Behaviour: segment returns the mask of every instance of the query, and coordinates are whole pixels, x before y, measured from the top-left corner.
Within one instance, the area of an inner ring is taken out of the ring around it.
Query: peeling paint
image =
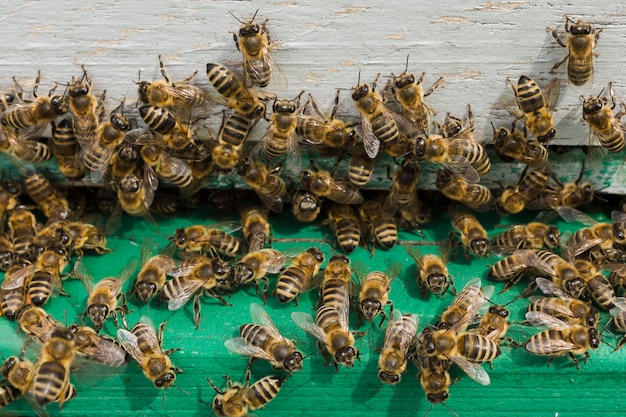
[[[385,36],[388,38],[386,39],[395,40],[403,40],[405,39],[405,35],[401,34],[392,34]]]
[[[475,8],[475,10],[496,11],[509,11],[516,10],[529,5],[529,2],[525,1],[521,1],[519,2],[485,2],[484,6]]]
[[[310,72],[305,75],[305,77],[301,79],[304,82],[315,82],[315,83],[323,81],[327,79],[324,75],[311,72]]]
[[[369,9],[369,7],[359,6],[355,6],[347,5],[349,6],[344,6],[343,10],[342,10],[335,12],[335,14],[340,15],[350,15],[360,13],[364,11]]]
[[[468,69],[462,72],[448,73],[444,73],[440,74],[446,79],[464,80],[471,79],[476,79],[482,76],[484,72]]]
[[[463,16],[442,16],[440,20],[434,20],[430,22],[434,24],[441,23],[475,23],[475,21],[467,17]]]
[[[345,67],[352,67],[357,65],[358,64],[356,61],[350,60],[342,60],[341,62],[340,60],[340,65],[344,66]]]

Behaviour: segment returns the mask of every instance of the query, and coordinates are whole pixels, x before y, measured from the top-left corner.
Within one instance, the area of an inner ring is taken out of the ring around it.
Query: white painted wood
[[[356,5],[314,1],[261,2],[182,0],[155,3],[126,0],[98,1],[35,1],[25,0],[3,5],[0,88],[12,89],[11,75],[25,84],[34,79],[38,68],[42,71],[42,92],[55,82],[64,83],[81,74],[80,65],[85,65],[93,81],[96,94],[106,88],[108,108],[114,108],[122,97],[135,98],[139,70],[143,79],[159,79],[157,55],[162,53],[170,78],[181,79],[198,70],[197,82],[206,84],[205,69],[207,61],[238,65],[241,60],[230,33],[238,30],[240,24],[229,13],[247,21],[259,8],[258,20],[267,19],[275,47],[273,55],[289,81],[288,91],[280,91],[279,95],[294,96],[303,89],[313,94],[322,109],[330,109],[336,89],[356,86],[359,70],[363,81],[372,81],[379,72],[384,76],[402,73],[408,54],[410,73],[426,72],[426,88],[442,74],[445,82],[426,100],[440,113],[434,118],[439,121],[448,112],[462,117],[469,102],[477,119],[476,132],[478,137],[491,140],[491,123],[509,125],[513,117],[498,108],[498,97],[508,89],[504,79],[526,74],[545,86],[553,76],[548,70],[568,53],[554,41],[546,26],[555,27],[564,38],[564,14],[584,19],[603,30],[598,44],[593,87],[573,90],[568,87],[564,71],[557,74],[564,82],[556,113],[558,131],[556,143],[566,145],[588,144],[588,128],[582,123],[580,94],[597,94],[609,81],[613,81],[617,100],[626,100],[623,45],[626,34],[626,5],[619,2],[573,1],[567,4],[520,1],[491,2],[458,0],[432,3],[389,0],[385,2],[363,1]],[[348,90],[342,96],[340,113],[345,117],[356,116]],[[211,125],[217,126],[220,119],[214,118]]]

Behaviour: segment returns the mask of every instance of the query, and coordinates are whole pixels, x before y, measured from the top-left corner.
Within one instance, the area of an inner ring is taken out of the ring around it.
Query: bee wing
[[[250,311],[251,317],[253,322],[262,326],[266,328],[274,337],[278,338],[282,338],[282,336],[276,327],[273,321],[269,315],[262,306],[256,303],[250,303]]]
[[[421,252],[417,245],[403,245],[403,247],[407,253],[415,262],[419,264],[420,260],[421,260],[422,256]]]
[[[448,162],[440,164],[456,175],[460,177],[468,182],[473,183],[478,183],[480,180],[480,176],[476,170],[471,164],[469,160],[461,155],[453,154],[448,156]]]
[[[196,86],[189,84],[185,84],[174,83],[170,84],[161,84],[157,87],[172,98],[177,102],[176,108],[182,107],[189,106],[189,103],[196,101],[196,97],[199,95],[204,95],[202,90]]]
[[[520,256],[520,261],[524,263],[529,267],[548,274],[553,276],[557,275],[553,268],[544,261],[540,259],[534,251],[530,250],[521,250],[515,252],[514,255]]]
[[[540,290],[546,295],[552,295],[558,297],[562,299],[567,300],[571,299],[571,297],[563,291],[552,281],[548,279],[540,277],[535,278],[535,282]]]
[[[289,257],[283,254],[279,254],[272,257],[264,262],[260,265],[262,269],[271,274],[275,274],[279,273],[283,266],[287,261]]]
[[[457,365],[472,379],[478,383],[482,385],[490,385],[490,379],[488,374],[480,364],[474,363],[471,362],[462,356],[458,355],[451,356],[453,362]]]
[[[575,208],[566,206],[561,206],[556,209],[560,216],[568,223],[577,222],[581,223],[586,226],[590,227],[598,223],[598,222],[593,219],[589,216],[581,211]]]
[[[312,316],[306,313],[302,312],[292,312],[291,317],[295,324],[303,330],[308,333],[312,335],[316,338],[322,343],[326,343],[326,336],[324,332],[315,322]]]
[[[389,284],[390,283],[398,276],[401,271],[403,266],[401,262],[395,262],[388,266],[389,267],[385,270],[385,274],[389,280]]]
[[[224,346],[230,351],[234,353],[246,356],[253,357],[269,361],[275,360],[266,352],[261,348],[247,343],[244,338],[240,337],[228,339],[224,342]]]
[[[530,342],[526,344],[526,348],[529,352],[542,355],[552,355],[557,353],[570,351],[575,349],[579,346],[562,339],[554,339],[552,338],[547,341],[539,346],[536,346]]]
[[[249,156],[252,160],[257,161],[262,160],[261,155],[264,154],[267,147],[270,142],[274,140],[274,129],[271,122],[263,136],[259,139],[250,152]]]
[[[364,199],[361,193],[349,182],[340,181],[332,179],[329,183],[330,186],[334,191],[329,192],[331,196],[327,196],[327,198],[340,204],[361,204]],[[354,197],[356,193],[358,196]]]
[[[112,340],[107,338],[101,337],[94,333],[90,335],[91,345],[76,350],[92,358],[96,361],[111,366],[121,366],[126,363],[126,351],[122,347]]]
[[[287,139],[287,151],[286,155],[285,168],[293,172],[300,172],[301,166],[301,154],[299,144],[297,137],[295,128],[288,133]]]
[[[380,141],[376,135],[374,134],[370,120],[366,116],[361,117],[360,131],[361,129],[360,135],[362,139],[365,152],[370,158],[374,159],[377,155],[379,151],[380,147]]]
[[[568,330],[571,326],[567,323],[551,315],[542,312],[536,311],[528,311],[525,316],[527,321],[534,326],[546,326],[551,329],[560,330]]]
[[[92,182],[97,183],[101,181],[105,174],[109,166],[109,163],[114,153],[118,148],[114,146],[109,146],[101,149],[101,155],[94,169],[90,170],[90,178]],[[95,144],[94,147],[99,147],[99,145]]]
[[[11,274],[6,275],[0,286],[1,290],[10,290],[18,288],[23,286],[27,278],[31,276],[33,272],[35,265],[31,264],[27,266],[18,270]]]
[[[144,333],[144,340],[148,347],[148,349],[154,352],[162,352],[161,346],[158,334],[155,326],[150,317],[143,315],[140,318],[140,322],[146,325],[151,331]]]
[[[176,176],[183,177],[188,177],[192,175],[192,170],[187,162],[179,158],[173,156],[166,152],[163,151],[162,158],[163,163],[167,165],[170,173]]]
[[[89,294],[93,291],[94,283],[93,278],[91,274],[83,262],[77,262],[74,267],[74,271],[73,272],[76,277],[82,282],[88,294]]]
[[[385,332],[384,345],[386,346],[390,346],[394,344],[401,346],[405,353],[408,351],[409,347],[413,345],[415,341],[419,320],[418,316],[414,314],[403,316],[399,313],[396,318],[396,310],[394,310],[394,315],[391,321],[387,322],[387,327]]]
[[[515,95],[515,87],[508,79],[507,81],[513,89],[513,92],[507,88],[506,91],[501,94],[498,99],[499,106],[510,114],[517,119],[522,120],[524,119],[524,113],[520,109],[518,103],[517,97]]]
[[[47,126],[48,122],[41,122],[27,128],[20,132],[18,139],[26,141],[32,140],[36,140],[40,138],[44,132]]]
[[[179,297],[174,299],[168,299],[168,310],[172,311],[180,309],[192,296],[198,292],[207,281],[208,280],[185,279],[181,280],[181,284],[182,288],[179,289]]]
[[[119,341],[121,345],[124,349],[132,358],[140,364],[143,360],[143,352],[139,349],[138,344],[138,339],[135,334],[125,329],[120,328],[117,332],[117,336]]]
[[[609,313],[613,316],[626,312],[626,298],[622,297],[615,297],[612,301],[614,305],[614,307],[609,310]]]
[[[626,222],[626,213],[623,212],[618,210],[613,210],[611,213],[611,218],[614,223],[622,223]]]
[[[242,229],[242,223],[239,221],[224,221],[208,225],[207,227],[211,229],[216,229],[228,234],[236,232]]]
[[[143,187],[145,188],[145,192],[144,203],[146,207],[150,207],[153,201],[156,189],[158,188],[158,179],[154,170],[145,163],[144,170]]]
[[[263,194],[257,192],[259,199],[268,207],[270,211],[277,213],[282,213],[284,206],[283,198],[279,195],[275,195]]]
[[[274,91],[286,91],[288,87],[288,83],[287,78],[283,71],[273,58],[269,47],[266,46],[262,48],[261,61],[265,64],[271,68],[271,72],[270,85],[272,85]]]
[[[124,283],[131,277],[137,268],[138,264],[138,260],[132,260],[124,267],[118,276],[116,285],[114,286],[115,294],[117,294],[120,292]]]
[[[553,111],[557,103],[560,93],[560,80],[557,78],[553,78],[550,82],[545,92],[544,98],[546,106],[551,113]],[[570,57],[571,60],[571,54]]]

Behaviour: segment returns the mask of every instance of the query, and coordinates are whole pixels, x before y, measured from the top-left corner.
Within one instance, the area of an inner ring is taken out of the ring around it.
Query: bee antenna
[[[257,14],[258,14],[259,9],[257,9],[254,14],[250,21],[250,22],[254,21],[254,18],[255,20]]]
[[[230,11],[229,10],[229,14],[236,19],[239,23],[244,24],[245,24],[247,23],[242,21],[237,17]],[[254,16],[253,19],[250,21],[254,20]],[[256,13],[255,11],[255,15],[256,17]],[[257,11],[258,13],[258,8]]]
[[[357,85],[360,85],[360,81],[361,71],[360,69],[358,73]]]
[[[404,73],[407,73],[408,69],[409,58],[409,54],[407,54],[406,62],[405,66],[405,70]]]

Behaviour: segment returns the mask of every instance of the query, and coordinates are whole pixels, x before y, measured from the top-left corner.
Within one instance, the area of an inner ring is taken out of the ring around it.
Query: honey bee
[[[4,129],[0,128],[0,150],[12,164],[18,167],[23,166],[29,167],[26,170],[32,170],[32,163],[40,163],[48,161],[51,157],[52,153],[49,147],[43,143],[39,142],[20,139],[14,134]]]
[[[505,336],[507,330],[508,332],[510,312],[504,305],[492,305],[484,315],[474,331],[478,334],[486,337],[498,343],[503,340],[507,340],[514,344],[513,340]]]
[[[539,142],[546,143],[552,140],[556,135],[556,130],[554,126],[553,113],[560,91],[560,84],[558,80],[553,78],[544,94],[535,81],[525,75],[520,75],[516,88],[508,77],[507,82],[513,90],[518,109],[510,108],[506,108],[512,115],[518,119],[522,120],[532,135],[536,137]],[[508,106],[503,103],[505,108]]]
[[[4,225],[6,217],[6,213],[15,210],[19,203],[19,197],[21,193],[21,184],[11,181],[7,181],[0,184],[0,232],[4,231]]]
[[[227,349],[235,353],[251,357],[251,361],[258,359],[266,360],[276,369],[281,369],[291,374],[292,372],[301,370],[303,357],[302,353],[297,350],[295,341],[283,337],[266,311],[258,304],[252,303],[250,306],[250,312],[253,323],[241,325],[239,329],[240,337],[229,339],[224,343]]]
[[[99,182],[104,176],[114,153],[125,139],[125,132],[130,131],[130,124],[126,117],[115,109],[111,114],[108,121],[99,123],[96,133],[96,138],[87,149],[83,156],[83,161],[85,166],[90,172],[90,178],[92,182]]]
[[[330,224],[331,229],[333,230],[338,244],[345,253],[351,253],[359,246],[361,239],[361,232],[359,220],[355,212],[350,205],[342,204],[333,204],[328,210],[328,218],[326,223]]]
[[[551,276],[555,276],[556,272],[552,265],[539,257],[538,253],[530,249],[516,250],[514,253],[500,260],[491,266],[488,273],[490,279],[498,282],[507,281],[501,292],[507,291],[520,280],[525,272],[530,269],[547,273]]]
[[[550,364],[554,358],[567,354],[574,363],[578,370],[580,368],[579,362],[575,355],[584,355],[585,363],[589,356],[589,349],[598,349],[600,342],[600,335],[597,329],[597,324],[594,319],[589,319],[587,323],[574,325],[565,322],[542,312],[526,312],[526,318],[531,324],[539,326],[548,326],[549,330],[544,330],[532,336],[525,345],[526,350],[531,353],[537,355],[550,356]]]
[[[615,300],[615,305],[609,312],[611,316],[611,320],[610,323],[614,330],[620,333],[626,333],[626,304],[621,300]],[[626,336],[623,336],[618,343],[614,351],[615,351],[623,347],[626,342]]]
[[[381,382],[387,384],[394,385],[400,382],[401,376],[406,370],[409,350],[414,344],[418,327],[419,319],[416,314],[408,314],[402,315],[397,312],[394,312],[390,321],[388,321],[385,333],[383,348],[381,350],[378,362],[378,377]]]
[[[372,239],[378,242],[383,247],[387,249],[391,248],[396,244],[398,237],[397,226],[393,221],[385,218],[383,211],[383,203],[376,200],[367,200],[358,207],[359,215],[363,223],[367,228]]]
[[[14,259],[13,246],[12,242],[9,240],[6,234],[0,233],[0,270],[6,272],[10,267],[13,263]]]
[[[271,242],[271,226],[268,221],[268,210],[264,207],[253,205],[240,208],[240,212],[243,226],[242,233],[244,239],[248,245],[248,252],[254,252],[263,248],[267,242]]]
[[[61,323],[55,319],[43,309],[30,304],[26,304],[18,311],[15,318],[21,330],[31,337],[34,337],[37,342],[41,344],[45,343],[56,328],[61,327]]]
[[[451,364],[451,360],[438,360],[434,358],[418,355],[418,362],[420,370],[419,378],[421,386],[426,394],[426,399],[434,405],[444,403],[449,397],[449,388],[453,382],[448,371]]]
[[[573,298],[581,298],[586,290],[586,282],[581,276],[575,265],[567,261],[554,253],[550,251],[541,250],[536,252],[537,256],[550,267],[552,268],[554,272],[551,276],[556,284],[570,296]]]
[[[258,142],[252,150],[250,156],[253,159],[258,159],[258,155],[264,153],[268,159],[273,159],[285,155],[287,165],[297,167],[300,161],[299,145],[297,140],[296,131],[298,120],[297,110],[300,106],[300,99],[302,92],[294,100],[284,99],[274,101],[272,116],[270,116],[270,124],[265,134]]]
[[[107,277],[99,281],[94,286],[91,278],[85,271],[78,267],[76,272],[88,291],[87,307],[82,317],[88,316],[91,319],[94,329],[99,332],[107,318],[112,315],[117,326],[117,313],[120,313],[123,323],[125,320],[125,315],[128,311],[124,294],[121,292],[123,284],[127,281],[137,268],[138,262],[134,260],[128,263],[121,271],[117,277]],[[121,304],[118,308],[118,303],[121,299]]]
[[[421,293],[424,298],[430,293],[443,297],[447,291],[451,286],[453,293],[457,293],[453,281],[446,266],[446,262],[448,257],[449,248],[440,247],[440,255],[430,254],[422,254],[417,246],[404,245],[403,247],[407,253],[417,263],[419,276],[418,283],[420,287]]]
[[[300,174],[301,188],[308,190],[318,196],[323,197],[340,204],[361,204],[364,199],[361,193],[349,183],[339,181],[333,178],[332,174],[327,171],[321,170],[314,172],[307,170],[303,170]]]
[[[73,116],[72,121],[72,126],[75,137],[80,146],[84,151],[94,142],[100,118],[98,116],[104,96],[100,100],[91,93],[91,80],[86,71],[83,65],[83,74],[82,78],[72,82],[68,88],[69,100],[69,109]]]
[[[167,301],[169,311],[179,310],[193,295],[194,321],[196,325],[196,331],[199,327],[201,318],[201,308],[199,298],[201,294],[206,294],[221,301],[224,305],[228,304],[224,298],[214,292],[214,289],[231,289],[228,281],[231,269],[223,260],[218,257],[212,258],[201,256],[186,260],[178,267],[168,272],[173,278],[164,285],[161,291],[160,300]]]
[[[598,311],[592,308],[588,302],[582,301],[571,297],[560,288],[553,282],[542,277],[537,277],[535,281],[538,287],[545,294],[550,296],[542,297],[534,297],[528,307],[526,312],[541,312],[552,316],[571,324],[584,324],[591,316],[598,315]]]
[[[162,345],[163,332],[167,321],[163,322],[157,331],[149,317],[145,316],[141,316],[139,322],[132,327],[131,331],[121,328],[117,332],[117,336],[121,345],[139,365],[147,379],[151,380],[155,388],[164,390],[173,385],[176,378],[176,373],[180,373],[184,371],[172,365],[169,355],[179,348],[163,350]]]
[[[417,187],[419,179],[419,174],[421,169],[417,160],[413,158],[406,158],[401,161],[399,168],[394,173],[391,186],[388,194],[383,205],[383,212],[386,217],[391,217],[399,210],[407,210],[416,205],[417,195]]]
[[[139,113],[146,125],[155,132],[159,134],[161,139],[166,143],[169,148],[176,150],[183,150],[191,146],[195,143],[192,137],[192,133],[188,125],[176,117],[175,114],[164,107],[148,105],[139,107]]]
[[[68,201],[59,193],[51,182],[44,176],[38,173],[33,172],[25,178],[25,189],[27,193],[38,206],[48,219],[66,219],[72,215]]]
[[[591,96],[585,99],[582,95],[583,102],[582,106],[583,112],[583,118],[590,128],[590,143],[596,141],[604,148],[611,152],[619,152],[624,149],[625,141],[626,128],[620,120],[624,113],[619,113],[615,114],[613,110],[616,104],[611,82],[609,82],[607,88],[612,103],[610,106],[606,97],[601,97],[602,91],[597,97]]]
[[[282,71],[270,53],[271,37],[267,28],[267,23],[269,19],[265,20],[262,25],[254,22],[256,16],[256,12],[249,22],[243,22],[237,19],[242,25],[239,29],[239,37],[233,32],[233,38],[237,48],[243,54],[244,80],[247,87],[257,85],[262,88],[268,86],[271,81],[282,86],[286,84]]]
[[[53,121],[52,138],[49,143],[51,152],[58,163],[59,169],[64,176],[70,179],[79,179],[83,177],[84,173],[84,166],[77,156],[79,152],[79,147],[72,127],[72,123],[70,119],[66,118],[61,121],[56,125]]]
[[[219,135],[217,140],[218,144],[213,148],[212,154],[212,158],[216,166],[223,171],[231,171],[236,165],[241,156],[243,146],[250,133],[259,119],[260,115],[251,118],[237,111],[232,114],[223,120]]]
[[[560,231],[554,226],[539,222],[530,222],[524,225],[515,225],[498,235],[493,242],[492,247],[503,249],[546,249],[553,250],[559,246]]]
[[[457,210],[451,214],[451,222],[453,227],[460,235],[462,244],[464,247],[466,257],[469,257],[469,253],[470,251],[475,254],[477,258],[481,258],[487,255],[490,245],[486,230],[483,227],[473,214],[462,210]]]
[[[30,389],[34,396],[35,400],[39,405],[44,406],[52,402],[57,401],[62,409],[63,403],[70,400],[76,395],[76,391],[70,387],[70,368],[73,362],[75,355],[75,342],[74,333],[68,328],[59,327],[50,332],[50,336],[43,345],[33,373],[33,377]]]
[[[283,209],[284,201],[288,201],[288,194],[285,182],[277,175],[273,173],[261,162],[254,162],[248,156],[239,160],[236,167],[237,174],[241,176],[244,182],[252,188],[263,202],[272,212],[281,213]]]
[[[19,258],[23,257],[27,254],[29,247],[38,231],[37,221],[34,214],[27,210],[18,208],[12,211],[9,215],[7,223],[8,225],[8,236],[13,245],[14,255]]]
[[[493,294],[494,290],[494,286],[481,287],[481,282],[480,278],[474,278],[467,282],[461,291],[457,294],[455,298],[443,312],[437,325],[437,328],[444,329],[451,329],[458,332],[465,331],[475,318],[481,311]]]
[[[543,210],[556,209],[561,206],[576,207],[583,205],[589,204],[593,201],[594,195],[594,188],[591,182],[581,182],[584,173],[585,163],[583,161],[579,175],[575,181],[563,184],[557,181],[557,186],[553,187],[549,186],[534,199],[528,203],[527,208],[534,210]]]
[[[207,75],[210,83],[221,96],[218,101],[231,108],[243,115],[250,118],[260,117],[266,114],[266,106],[253,91],[248,89],[241,77],[224,66],[219,64],[207,63]]]
[[[314,277],[318,274],[321,265],[324,261],[324,254],[317,248],[312,247],[294,257],[292,263],[279,275],[275,291],[278,301],[283,304],[295,299],[297,306],[299,295],[302,293],[312,289],[315,283]]]
[[[92,224],[80,221],[63,222],[56,231],[57,239],[62,241],[63,236],[67,236],[70,242],[69,246],[71,250],[81,256],[85,250],[92,250],[99,254],[107,253],[111,250],[107,248],[107,236],[96,226]]]
[[[76,353],[87,356],[92,359],[97,363],[99,363],[114,367],[121,366],[127,363],[126,351],[110,337],[101,335],[98,335],[94,329],[86,326],[79,326],[74,324],[69,327],[70,331],[74,334]]]
[[[16,320],[17,315],[18,313],[26,303],[26,279],[22,284],[12,289],[5,289],[0,287],[0,312],[2,316],[11,321]],[[9,277],[13,276],[23,270],[28,268],[31,263],[30,261],[23,259],[17,259],[7,270],[5,276],[6,277],[5,282]]]
[[[490,190],[486,187],[480,184],[473,184],[447,170],[438,169],[435,185],[445,196],[477,211],[486,211],[494,200]]]
[[[193,85],[189,84],[196,75],[197,71],[185,79],[179,82],[171,82],[165,70],[161,55],[158,56],[160,71],[164,79],[163,81],[154,81],[150,82],[144,81],[137,82],[138,86],[139,99],[144,103],[156,106],[168,107],[172,109],[187,109],[199,106],[204,103],[204,95],[201,89]]]
[[[596,31],[590,24],[579,19],[575,22],[565,15],[565,30],[568,34],[567,38],[564,43],[555,30],[549,27],[547,29],[553,36],[560,46],[568,48],[568,54],[564,59],[553,66],[551,72],[559,68],[565,60],[568,60],[567,72],[569,81],[573,86],[582,86],[592,79],[593,71],[593,57],[599,54],[594,51],[602,28]]]
[[[353,268],[357,279],[358,301],[360,316],[364,318],[368,321],[372,321],[376,316],[381,315],[381,321],[379,327],[381,327],[386,315],[383,309],[386,304],[394,305],[389,299],[389,295],[391,284],[399,274],[402,268],[402,264],[398,262],[392,264],[384,271],[372,271],[368,273],[366,265],[356,261]]]
[[[4,407],[23,396],[26,395],[31,384],[34,367],[33,363],[22,357],[11,356],[4,361],[1,368],[0,373],[5,379],[0,382],[0,408]]]
[[[496,201],[496,209],[503,214],[515,214],[520,212],[535,198],[545,190],[548,186],[549,177],[551,173],[551,168],[547,164],[538,169],[528,170],[528,167],[524,169],[516,186],[514,187],[508,187],[504,189],[501,195]]]
[[[183,160],[173,156],[160,147],[153,145],[144,145],[141,149],[141,155],[146,165],[155,171],[156,175],[167,180],[174,185],[183,188],[188,186],[192,183],[193,179],[192,171],[189,165]]]
[[[176,230],[172,239],[177,247],[186,251],[184,252],[199,252],[216,251],[230,257],[236,256],[240,250],[240,240],[230,234],[242,228],[240,222],[223,222],[209,226],[195,225],[184,228],[180,228]]]
[[[328,117],[321,112],[311,94],[309,94],[309,99],[303,107],[305,110],[310,102],[315,115],[300,114],[298,118],[298,123],[296,129],[297,134],[303,137],[306,143],[318,147],[326,147],[332,149],[343,149],[348,145],[354,143],[358,135],[353,125],[349,125],[335,116],[339,106],[339,90],[337,90],[333,107]]]
[[[430,115],[437,114],[434,110],[424,102],[424,98],[433,93],[443,79],[443,77],[438,78],[427,91],[424,91],[422,84],[426,73],[422,73],[420,77],[416,79],[415,75],[407,72],[408,68],[408,55],[405,70],[400,76],[393,75],[393,82],[391,85],[391,90],[396,100],[401,106],[403,116],[413,123],[415,123],[421,131],[427,133],[429,129],[430,121]]]
[[[264,300],[266,300],[266,296],[269,285],[269,280],[266,275],[279,273],[288,257],[276,249],[266,248],[257,251],[248,253],[239,261],[235,267],[231,288],[236,288],[243,284],[253,282],[256,288],[258,295]],[[263,291],[260,290],[260,282],[266,282]]]
[[[608,311],[615,306],[614,302],[616,298],[615,292],[610,282],[593,263],[582,259],[578,259],[574,261],[574,265],[584,280],[586,285],[586,291],[592,300],[601,308],[606,311]]]
[[[143,217],[149,224],[156,224],[149,212],[149,208],[152,203],[159,182],[151,169],[144,169],[143,174],[136,172],[132,172],[122,177],[120,181],[116,185],[118,201],[124,212],[132,216],[138,216]]]
[[[219,389],[208,377],[207,380],[216,393],[212,403],[213,412],[219,417],[244,417],[249,416],[248,410],[254,410],[263,407],[277,396],[286,378],[276,377],[278,376],[267,376],[258,380],[253,384],[249,386],[251,374],[249,369],[247,369],[244,384],[233,383],[230,377],[226,376],[228,389],[224,391]]]
[[[295,219],[300,222],[312,222],[316,220],[321,210],[322,200],[323,199],[308,191],[299,191],[294,193],[292,200],[292,213]]]
[[[618,234],[625,216],[620,212],[616,212],[612,215],[616,223],[604,222],[598,222],[579,210],[569,207],[564,206],[557,209],[562,218],[568,222],[580,222],[587,226],[579,229],[572,233],[567,240],[565,248],[566,256],[570,261],[583,256],[592,261],[608,259],[615,260],[620,256],[620,249],[615,246],[619,244],[616,231]]]
[[[56,85],[50,90],[47,96],[37,97],[37,91],[41,77],[38,71],[32,93],[35,100],[31,102],[24,101],[23,96],[23,89],[19,84],[15,78],[13,78],[15,86],[16,96],[24,103],[11,106],[3,112],[2,126],[6,128],[13,129],[15,134],[25,139],[38,138],[41,134],[48,123],[67,113],[68,109],[66,98],[60,95],[52,95],[56,89]]]
[[[496,128],[492,126],[494,131],[493,140],[493,144],[499,157],[508,162],[515,160],[536,169],[540,168],[546,164],[548,160],[548,152],[546,147],[538,141],[534,139],[530,139],[526,137],[527,130],[525,126],[522,134],[515,126],[517,121],[514,121],[511,130],[504,127]]]
[[[31,302],[36,306],[41,306],[47,301],[55,288],[61,289],[61,273],[69,262],[68,252],[63,248],[58,246],[46,250],[38,257],[32,268],[32,272],[29,276],[28,281],[28,296]]]
[[[176,267],[177,263],[172,257],[167,254],[162,253],[151,256],[152,251],[154,250],[153,241],[146,238],[141,248],[141,267],[138,273],[132,290],[142,302],[146,303],[162,289],[166,281],[167,273]]]
[[[361,147],[357,147],[352,154],[350,159],[348,176],[351,183],[357,186],[361,187],[367,184],[373,174],[375,164],[375,160],[369,157]]]
[[[368,156],[373,159],[377,156],[382,142],[383,144],[388,145],[401,142],[406,141],[406,137],[402,134],[400,129],[407,130],[410,124],[410,122],[400,115],[395,113],[384,104],[382,96],[376,90],[378,75],[371,86],[357,82],[357,86],[353,88],[352,95],[355,105],[361,116],[361,122],[363,145]]]

